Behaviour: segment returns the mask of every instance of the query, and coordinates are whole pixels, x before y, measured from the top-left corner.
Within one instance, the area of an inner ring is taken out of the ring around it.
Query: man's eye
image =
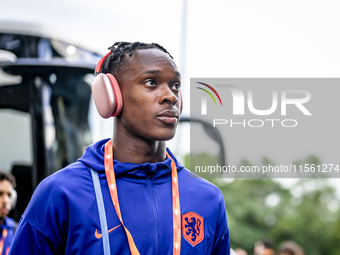
[[[179,90],[181,86],[179,83],[177,83],[173,85],[173,88],[177,90]]]
[[[155,81],[151,80],[150,80],[146,82],[145,81],[145,85],[150,86],[155,86],[156,85]]]

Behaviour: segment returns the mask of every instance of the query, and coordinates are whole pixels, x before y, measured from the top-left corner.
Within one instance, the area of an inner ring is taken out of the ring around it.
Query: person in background
[[[293,241],[286,241],[282,243],[281,243],[278,250],[278,255],[305,255],[302,248],[296,243]]]
[[[16,183],[15,178],[12,174],[0,171],[0,255],[7,255],[13,239],[16,226],[16,222],[12,219],[7,216],[11,210],[16,199],[16,193],[14,189],[16,188]]]
[[[275,254],[274,245],[272,241],[267,239],[263,239],[258,241],[255,243],[254,251],[254,255],[273,255]]]

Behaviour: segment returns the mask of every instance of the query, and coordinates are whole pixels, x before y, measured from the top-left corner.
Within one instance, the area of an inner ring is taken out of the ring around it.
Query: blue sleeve
[[[57,246],[50,240],[41,232],[28,223],[24,218],[21,218],[17,229],[15,235],[13,242],[8,255],[27,254],[42,254],[46,255],[59,254],[57,250]]]
[[[217,225],[215,235],[214,244],[212,254],[221,255],[230,255],[230,247],[229,230],[225,205],[224,200],[222,193],[221,194],[221,198],[219,204],[219,208]]]
[[[54,176],[50,176],[43,180],[36,189],[20,221],[17,229],[14,238],[9,254],[34,254],[38,255],[63,254],[62,250],[66,248],[63,241],[63,237],[67,236],[67,202],[63,195],[62,188],[60,184],[63,180]]]

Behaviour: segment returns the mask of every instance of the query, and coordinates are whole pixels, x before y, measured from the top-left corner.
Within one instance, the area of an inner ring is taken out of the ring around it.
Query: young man
[[[100,90],[112,90],[111,86],[118,82],[122,97],[121,100],[115,86],[109,96],[94,92],[94,98],[98,108],[105,107],[102,115],[115,116],[113,138],[100,141],[88,147],[83,156],[75,163],[45,179],[36,190],[20,222],[10,254],[174,254],[229,254],[229,233],[223,196],[217,187],[199,178],[191,178],[189,171],[182,166],[165,146],[165,141],[174,137],[181,109],[180,74],[170,54],[162,47],[157,44],[131,43],[115,43],[110,49],[112,51],[100,61],[98,71],[105,74],[98,75]],[[114,109],[107,111],[106,106],[107,102]],[[97,84],[95,79],[93,86]]]
[[[9,248],[12,242],[14,234],[16,224],[13,219],[9,218],[8,215],[12,208],[13,202],[14,196],[13,198],[14,190],[16,184],[14,176],[8,173],[0,172],[0,255],[4,255],[8,253]]]

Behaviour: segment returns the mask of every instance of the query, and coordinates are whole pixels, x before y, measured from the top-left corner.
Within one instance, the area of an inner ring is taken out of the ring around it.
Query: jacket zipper
[[[152,188],[152,184],[151,177],[152,179],[152,174],[149,174],[147,184],[148,182],[148,189],[150,197],[153,210],[155,223],[155,254],[158,254],[158,241],[159,243],[158,236],[158,220],[156,206],[156,202],[154,196],[153,190]]]

